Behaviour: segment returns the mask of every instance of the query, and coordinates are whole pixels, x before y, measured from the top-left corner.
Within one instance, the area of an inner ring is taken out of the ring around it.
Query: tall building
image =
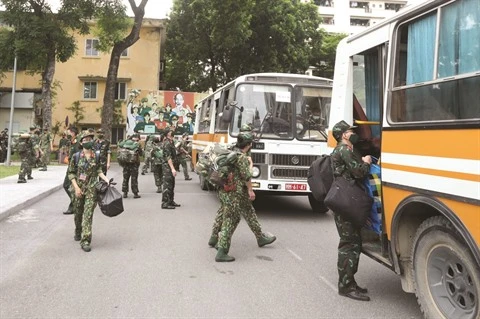
[[[361,31],[367,27],[374,25],[380,21],[391,16],[406,5],[408,1],[404,0],[367,0],[361,1],[335,0],[313,0],[318,7],[319,13],[323,20],[321,27],[331,33],[340,33],[353,34]]]

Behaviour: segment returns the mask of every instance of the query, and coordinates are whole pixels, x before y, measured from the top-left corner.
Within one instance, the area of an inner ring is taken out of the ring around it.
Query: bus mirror
[[[243,112],[243,106],[239,108],[238,108],[237,103],[236,101],[231,101],[224,107],[221,118],[223,122],[229,123],[230,121],[231,123],[232,116],[234,112],[234,109],[237,108],[240,110],[240,112]]]

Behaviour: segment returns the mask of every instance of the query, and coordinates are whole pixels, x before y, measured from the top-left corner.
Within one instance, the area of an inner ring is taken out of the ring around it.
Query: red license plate
[[[285,184],[285,190],[307,190],[307,185],[305,184]]]

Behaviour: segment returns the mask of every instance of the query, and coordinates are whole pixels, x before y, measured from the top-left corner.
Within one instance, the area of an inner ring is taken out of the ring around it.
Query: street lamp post
[[[17,62],[17,58],[15,54],[14,63],[13,77],[12,90],[11,105],[10,109],[9,130],[8,140],[6,165],[9,166],[11,165],[11,158],[12,138],[14,107],[15,98],[16,84]]]

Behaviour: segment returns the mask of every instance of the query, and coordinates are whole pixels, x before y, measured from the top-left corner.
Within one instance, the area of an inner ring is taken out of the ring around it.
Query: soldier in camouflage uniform
[[[47,171],[47,165],[49,165],[50,153],[53,149],[53,143],[51,135],[46,127],[40,137],[39,147],[41,155],[40,162],[41,169],[40,167],[39,171]]]
[[[162,167],[163,159],[162,140],[157,137],[152,138],[153,142],[153,146],[151,152],[152,164],[151,169],[154,175],[154,179],[157,189],[156,193],[162,193],[163,176],[163,172]]]
[[[338,294],[355,300],[366,301],[371,299],[367,296],[368,290],[359,286],[356,282],[354,276],[358,269],[358,265],[362,246],[361,231],[361,227],[357,227],[349,221],[343,218],[338,214],[334,214],[335,222],[340,238],[340,242],[338,248],[338,261],[337,265],[339,277],[338,286]],[[362,157],[354,148],[355,143],[358,142],[358,135],[352,130],[356,127],[350,125],[344,121],[340,121],[333,127],[332,131],[333,137],[339,142],[331,155],[333,166],[335,176],[342,176],[348,180],[355,180],[361,182],[369,174],[370,166],[372,160],[369,155]]]
[[[80,136],[80,142],[83,148],[79,153],[77,162],[76,155],[70,158],[68,169],[68,177],[71,182],[71,192],[74,194],[73,199],[73,205],[75,226],[74,241],[80,241],[81,249],[87,252],[91,251],[92,229],[92,225],[93,213],[97,203],[97,196],[95,186],[100,178],[109,184],[107,177],[103,174],[101,165],[97,163],[93,149],[94,143],[94,135],[90,133],[86,133]]]
[[[123,167],[123,180],[122,187],[123,197],[126,198],[128,197],[129,181],[131,177],[131,189],[134,195],[133,198],[137,199],[142,197],[137,193],[139,193],[138,182],[138,178],[140,162],[140,157],[143,153],[140,144],[136,151],[136,158],[135,162],[131,163],[126,163]],[[140,139],[140,135],[136,133],[129,138],[134,142],[138,143]]]
[[[143,165],[141,174],[144,175],[146,174],[149,168],[150,170],[151,163],[153,167],[151,153],[153,146],[153,140],[152,142],[153,136],[148,135],[146,139],[144,150],[144,165]]]
[[[111,154],[110,145],[110,141],[104,139],[104,132],[101,128],[97,130],[97,139],[95,140],[94,149],[99,155],[99,161],[102,168],[102,171],[104,175],[106,175],[109,168],[110,168]]]
[[[4,163],[7,158],[8,142],[9,135],[8,134],[8,130],[6,127],[0,134],[0,162]]]
[[[191,157],[188,152],[187,141],[188,143],[188,133],[183,133],[182,138],[180,142],[177,147],[177,151],[178,157],[179,166],[182,166],[183,174],[184,172],[184,179],[188,181],[193,179],[189,177],[189,174],[187,164],[187,160],[190,161]]]
[[[80,151],[81,147],[77,140],[78,130],[76,127],[70,127],[67,131],[67,139],[69,139],[69,144],[68,159],[70,164],[72,157],[76,152]],[[73,214],[73,198],[75,194],[71,193],[70,189],[71,183],[68,177],[68,168],[67,170],[63,185],[63,187],[70,199],[69,205],[67,210],[62,213],[66,215]]]
[[[29,133],[21,133],[18,139],[18,143],[17,143],[16,147],[21,159],[21,165],[18,178],[17,183],[27,183],[27,180],[25,178],[26,175],[31,175],[30,158],[32,149],[32,145]]]
[[[222,217],[222,224],[218,242],[218,251],[215,260],[218,262],[229,262],[236,259],[228,255],[231,242],[231,238],[240,220],[240,216],[244,214],[245,219],[249,219],[248,223],[252,225],[256,224],[252,229],[257,237],[258,246],[262,246],[273,243],[277,238],[274,236],[267,236],[263,234],[254,209],[251,202],[256,198],[251,183],[251,175],[250,162],[248,158],[247,153],[252,146],[253,136],[250,132],[241,132],[237,138],[237,147],[241,153],[230,173],[224,188],[219,188],[219,197],[223,208]]]
[[[169,129],[165,129],[164,134],[165,138],[162,146],[163,156],[162,171],[163,169],[163,178],[162,201],[162,209],[174,209],[181,206],[177,204],[174,200],[175,178],[177,173],[174,166],[174,162],[176,161],[176,149],[173,140],[173,131]]]
[[[30,138],[32,145],[32,147],[29,162],[31,168],[35,168],[37,165],[37,161],[40,157],[39,141],[39,137],[38,132],[36,125],[32,125],[30,128]],[[30,174],[26,177],[29,179],[33,179],[32,175]]]

